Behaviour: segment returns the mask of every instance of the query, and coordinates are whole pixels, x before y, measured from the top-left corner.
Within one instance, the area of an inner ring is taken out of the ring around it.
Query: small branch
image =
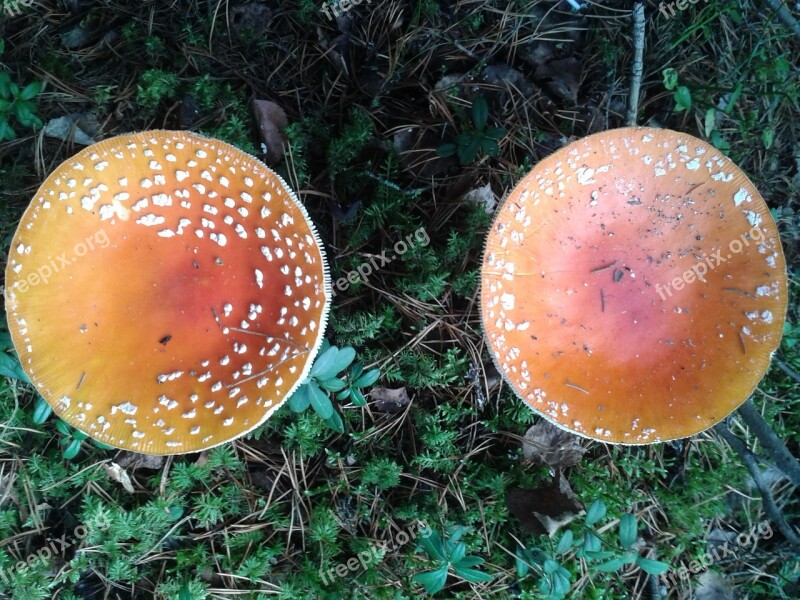
[[[779,530],[790,544],[800,550],[800,539],[794,531],[786,521],[775,501],[768,486],[764,480],[756,457],[746,446],[743,441],[732,433],[727,426],[725,420],[713,428],[731,447],[742,459],[762,497],[764,510],[770,520],[774,522]]]
[[[636,126],[638,111],[640,90],[643,71],[643,56],[645,37],[645,20],[644,3],[640,0],[635,5],[632,13],[633,19],[633,33],[634,55],[627,121],[628,126]]]
[[[777,358],[773,357],[773,360],[781,370],[796,381],[800,383],[800,374],[795,371],[781,360]]]
[[[793,16],[787,7],[781,0],[763,0],[771,9],[775,11],[778,17],[782,20],[785,25],[791,29],[796,37],[800,40],[800,24]]]
[[[756,409],[751,398],[738,408],[738,414],[760,441],[769,457],[774,461],[776,467],[787,476],[794,485],[800,487],[800,462],[793,456]]]

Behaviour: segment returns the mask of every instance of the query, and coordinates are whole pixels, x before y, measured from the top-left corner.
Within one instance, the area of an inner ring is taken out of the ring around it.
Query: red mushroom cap
[[[281,178],[257,160],[226,143],[185,132],[151,131],[112,138],[91,146],[61,164],[42,185],[22,219],[14,238],[6,274],[8,315],[11,334],[23,366],[35,386],[63,420],[96,439],[116,447],[152,454],[175,454],[197,451],[234,439],[261,425],[305,378],[322,341],[331,298],[329,276],[321,244],[303,206]]]
[[[543,160],[515,187],[498,211],[488,237],[482,271],[482,318],[494,360],[516,393],[550,421],[581,435],[612,443],[643,444],[690,436],[716,424],[747,399],[763,376],[780,341],[787,305],[786,266],[776,226],[764,201],[748,178],[716,148],[689,135],[661,129],[625,128],[604,132],[576,141]]]

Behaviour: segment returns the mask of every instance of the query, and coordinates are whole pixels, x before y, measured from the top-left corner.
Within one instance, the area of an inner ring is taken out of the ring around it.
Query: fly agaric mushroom
[[[596,134],[570,144],[537,164],[504,201],[489,232],[482,269],[482,319],[494,360],[516,393],[543,417],[577,434],[611,443],[644,444],[691,436],[716,424],[745,401],[761,379],[780,340],[787,306],[786,267],[777,228],[763,199],[745,175],[717,149],[689,135],[661,129],[625,128]]]
[[[175,454],[197,451],[229,441],[258,427],[291,395],[308,373],[322,341],[331,297],[328,271],[321,244],[303,206],[281,178],[256,159],[225,143],[186,132],[152,131],[113,138],[90,146],[58,167],[43,184],[23,216],[14,238],[6,272],[8,317],[12,337],[23,366],[35,386],[62,419],[95,439],[116,447],[149,454]]]

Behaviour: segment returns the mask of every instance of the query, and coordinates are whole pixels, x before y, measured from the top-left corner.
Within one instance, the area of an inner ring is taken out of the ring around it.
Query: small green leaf
[[[471,555],[463,557],[458,563],[459,568],[470,568],[478,566],[484,563],[484,559],[478,556]]]
[[[72,432],[72,437],[75,439],[82,441],[88,438],[88,434],[87,434],[77,429]]]
[[[350,380],[355,380],[359,378],[363,372],[363,363],[357,362],[352,365],[348,376]]]
[[[771,127],[766,127],[762,132],[762,141],[764,145],[765,149],[769,149],[772,147],[774,140],[774,131]]]
[[[595,565],[594,568],[601,571],[608,572],[613,572],[617,571],[624,566],[625,562],[622,558],[616,558],[599,565]]]
[[[471,137],[467,143],[458,147],[458,158],[461,165],[467,165],[472,163],[476,158],[480,144],[480,140],[475,138]]]
[[[340,348],[335,358],[334,363],[335,372],[334,375],[339,373],[349,367],[355,358],[356,352],[354,348],[350,347]]]
[[[353,387],[360,388],[368,387],[373,385],[377,381],[381,374],[380,370],[376,368],[368,371],[353,381]]]
[[[178,596],[178,600],[193,600],[193,595],[191,591],[187,585],[182,585],[179,591]]]
[[[28,383],[31,383],[29,378],[22,368],[17,358],[4,352],[0,352],[0,375]]]
[[[457,153],[457,148],[456,144],[452,143],[446,143],[441,145],[437,149],[437,155],[444,158],[452,156]]]
[[[366,405],[366,399],[362,392],[356,389],[351,389],[351,401],[353,405],[362,407]]]
[[[553,574],[553,593],[559,597],[564,597],[569,591],[571,587],[570,574],[567,570],[562,567],[557,572]]]
[[[322,388],[329,392],[338,392],[346,387],[346,383],[340,379],[335,377],[329,379],[321,380],[317,380],[318,385]]]
[[[673,96],[676,103],[676,111],[680,111],[687,110],[691,109],[692,103],[690,90],[685,86],[679,86],[675,92]]]
[[[567,552],[572,546],[574,537],[571,530],[566,530],[562,535],[556,548],[556,554],[561,554]]]
[[[297,412],[301,412],[307,409],[310,404],[309,388],[311,383],[300,385],[289,399],[289,405],[292,411]]]
[[[429,571],[417,574],[412,577],[413,581],[422,584],[428,594],[434,594],[442,590],[446,582],[448,569],[447,564],[434,571]]]
[[[337,347],[332,346],[320,354],[316,359],[309,373],[309,376],[317,378],[326,379],[336,375],[336,372],[332,372],[336,357],[339,351]]]
[[[93,438],[92,439],[92,443],[98,448],[104,450],[116,450],[116,448],[112,446],[99,441]]]
[[[638,536],[636,519],[632,514],[626,513],[622,515],[619,524],[619,537],[622,547],[627,550],[631,548],[635,542]]]
[[[589,532],[585,537],[583,544],[583,549],[586,553],[593,552],[599,552],[601,548],[601,541],[598,536],[591,532]]]
[[[453,525],[448,528],[448,538],[447,543],[453,546],[458,543],[459,543],[462,537],[467,530],[468,529],[461,525]]]
[[[339,413],[334,410],[329,418],[325,420],[326,425],[330,428],[339,433],[344,433],[344,426],[343,422]]]
[[[585,522],[588,527],[592,527],[596,523],[600,521],[606,515],[606,507],[603,501],[598,499],[594,501],[587,512]]]
[[[472,121],[476,130],[481,130],[486,126],[488,119],[488,104],[484,96],[478,96],[473,101],[471,112],[472,114]]]
[[[30,100],[40,93],[42,88],[42,82],[38,81],[34,81],[26,86],[20,93],[20,98],[24,100]]]
[[[61,419],[58,419],[55,424],[58,431],[63,434],[69,436],[71,435],[71,431],[69,425]]]
[[[638,556],[635,561],[638,566],[645,572],[652,575],[659,575],[669,570],[670,564]]]
[[[420,535],[418,538],[418,547],[425,551],[430,558],[444,562],[446,561],[446,555],[444,546],[439,535],[436,531],[431,530],[427,536]]]
[[[516,567],[517,577],[521,579],[521,578],[525,577],[530,570],[531,566],[530,563],[533,562],[528,559],[525,552],[522,548],[518,548],[516,552]]]
[[[662,74],[663,76],[663,82],[666,89],[671,91],[677,86],[678,80],[678,76],[677,71],[673,68],[668,68],[663,70]]]
[[[13,128],[6,122],[0,121],[0,140],[8,141],[12,141],[16,138],[16,134]]]
[[[489,156],[494,157],[498,156],[500,151],[498,143],[493,139],[485,137],[481,139],[481,147],[484,152]]]
[[[556,561],[552,559],[546,559],[544,562],[543,569],[546,574],[551,574],[556,572],[560,568],[560,564]]]
[[[33,416],[33,422],[38,425],[40,425],[47,421],[52,413],[52,408],[48,402],[43,397],[39,396],[36,401]]]
[[[504,128],[496,127],[491,127],[486,130],[485,135],[487,137],[498,140],[503,138],[506,134],[506,130]]]
[[[80,450],[81,444],[81,440],[72,438],[69,442],[64,449],[62,454],[65,460],[71,460],[77,456]]]
[[[583,557],[590,560],[605,560],[612,557],[616,555],[616,553],[611,551],[585,551]]]
[[[454,569],[455,573],[467,581],[474,583],[491,582],[493,579],[492,575],[476,569],[468,568],[462,568],[458,565],[454,565]]]
[[[710,142],[718,149],[723,152],[727,154],[731,147],[729,142],[724,139],[719,131],[715,129],[711,134],[710,138]]]
[[[712,107],[707,109],[704,120],[704,132],[706,139],[710,136],[716,125],[716,109]]]
[[[311,404],[315,411],[323,419],[329,419],[333,413],[333,406],[328,395],[323,392],[315,383],[310,383],[308,389],[308,394]]]
[[[8,72],[0,72],[0,96],[7,98],[10,96],[10,86],[11,78]]]
[[[454,565],[463,559],[466,555],[466,544],[463,542],[459,542],[453,546],[449,554],[448,559],[450,563]]]

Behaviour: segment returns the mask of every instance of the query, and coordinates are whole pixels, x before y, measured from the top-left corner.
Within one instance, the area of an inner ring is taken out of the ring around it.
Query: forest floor
[[[364,0],[337,7],[315,1],[146,0],[0,0],[0,74],[0,188],[0,236],[4,260],[19,217],[48,173],[91,141],[148,129],[186,129],[222,139],[270,163],[299,193],[326,246],[334,282],[382,253],[394,260],[336,293],[327,336],[337,347],[353,346],[365,367],[382,371],[365,404],[334,400],[345,432],[330,429],[315,413],[282,409],[253,434],[203,453],[158,458],[96,447],[53,418],[38,424],[35,393],[20,374],[9,336],[4,329],[0,415],[0,597],[20,599],[418,598],[436,590],[440,598],[768,599],[800,597],[798,552],[765,514],[762,499],[739,455],[711,431],[677,442],[626,448],[571,437],[549,466],[533,463],[523,451],[524,435],[540,419],[503,383],[489,356],[480,321],[478,287],[482,250],[494,205],[541,159],[576,138],[626,125],[634,46],[630,1]],[[766,376],[754,394],[754,402],[796,457],[800,450],[800,315],[798,309],[800,247],[800,40],[763,0],[707,0],[660,3],[644,1],[646,26],[638,124],[685,132],[711,142],[741,167],[764,196],[780,229],[790,274],[790,300],[784,339]],[[797,524],[800,510],[796,489],[768,462],[763,465],[771,496],[788,522]],[[735,414],[728,427],[757,453],[762,448]],[[474,123],[475,103],[485,103],[489,115]],[[254,111],[254,101],[270,101],[270,111]],[[630,552],[658,563],[627,561]],[[419,532],[426,524],[437,534],[423,539]],[[470,140],[491,130],[488,142]]]

